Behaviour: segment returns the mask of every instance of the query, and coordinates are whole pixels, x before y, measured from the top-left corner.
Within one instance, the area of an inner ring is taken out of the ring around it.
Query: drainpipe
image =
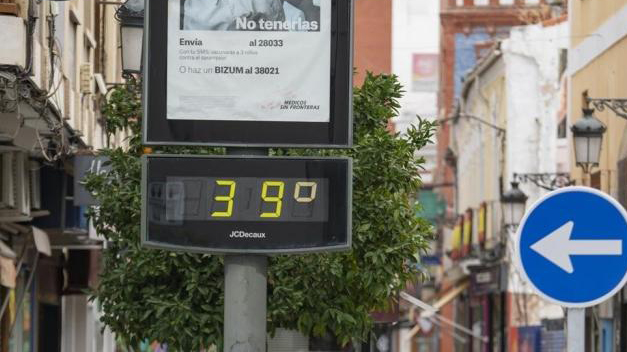
[[[39,16],[37,6],[34,0],[28,0],[28,9],[26,29],[27,30],[26,45],[26,60],[25,75],[31,75],[33,66],[33,45],[34,41],[33,39],[36,23]]]

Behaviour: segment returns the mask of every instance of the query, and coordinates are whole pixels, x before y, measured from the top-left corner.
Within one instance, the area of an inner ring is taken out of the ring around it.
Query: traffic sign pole
[[[225,276],[224,295],[224,352],[245,352],[249,351],[260,352],[266,352],[267,285],[267,257],[262,255],[226,255],[224,259],[224,272]],[[227,155],[268,155],[267,149],[261,148],[227,148]]]
[[[567,311],[567,351],[572,352],[585,352],[585,308],[568,308]]]

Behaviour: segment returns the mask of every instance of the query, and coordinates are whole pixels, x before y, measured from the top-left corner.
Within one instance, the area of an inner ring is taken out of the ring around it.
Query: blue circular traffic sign
[[[523,275],[541,297],[566,307],[586,307],[598,304],[615,294],[627,282],[627,212],[615,199],[604,193],[592,188],[576,186],[563,188],[545,195],[532,205],[523,218],[517,233],[516,247],[518,266]]]

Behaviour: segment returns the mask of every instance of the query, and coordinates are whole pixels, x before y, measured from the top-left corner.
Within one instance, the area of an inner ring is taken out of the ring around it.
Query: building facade
[[[447,150],[450,142],[449,124],[446,119],[454,111],[455,101],[461,91],[463,76],[472,68],[485,52],[494,42],[506,37],[511,26],[523,24],[523,20],[520,16],[520,7],[537,8],[538,0],[523,2],[511,0],[440,0],[440,41],[438,111],[438,117],[442,121],[437,136],[437,162],[434,174],[434,183],[440,186],[438,192],[445,198],[447,205],[447,219],[450,223],[457,213],[454,188],[455,182],[455,161]],[[449,224],[447,231],[450,231],[451,224]]]
[[[439,47],[439,23],[438,19],[439,7],[439,0],[431,0],[418,2],[409,0],[393,0],[392,52],[392,73],[398,76],[400,82],[404,88],[404,94],[400,101],[399,116],[393,120],[397,132],[403,132],[418,122],[417,115],[424,119],[433,120],[437,117],[437,102]],[[435,166],[436,156],[435,143],[424,147],[417,156],[425,158],[424,170],[421,174],[422,182],[428,185],[432,183],[432,171]]]
[[[627,68],[625,64],[627,57],[627,0],[598,2],[580,1],[569,1],[571,30],[568,71],[570,76],[569,115],[571,125],[579,120],[583,114],[581,109],[587,105],[583,97],[584,91],[591,98],[627,99]],[[597,108],[593,114],[608,128],[603,136],[599,166],[591,169],[589,173],[584,173],[580,167],[572,167],[572,176],[578,183],[599,189],[617,199],[623,206],[627,206],[627,133],[626,129],[627,109],[620,109],[615,112],[608,108],[603,111]],[[586,311],[586,351],[627,351],[627,290],[623,289],[612,299]],[[574,152],[571,152],[570,163],[575,164]],[[593,109],[595,104],[589,104]]]
[[[458,325],[442,324],[439,351],[508,351],[525,350],[560,351],[564,349],[563,314],[561,308],[546,303],[533,294],[513,263],[513,241],[516,227],[505,223],[501,197],[515,181],[527,196],[528,206],[550,189],[568,184],[570,168],[566,130],[567,82],[566,65],[569,31],[567,17],[563,15],[532,25],[511,27],[505,35],[506,39],[495,41],[461,81],[457,103],[449,118],[447,155],[455,161],[454,176],[455,213],[450,231],[443,231],[442,275],[437,285],[440,293],[433,301],[443,318]]]
[[[21,0],[1,0],[0,5],[0,187],[0,239],[1,289],[0,351],[114,351],[114,337],[101,325],[96,302],[89,302],[84,291],[95,286],[100,263],[101,240],[90,226],[86,216],[87,204],[80,200],[76,191],[81,187],[74,161],[82,156],[88,156],[104,146],[122,142],[123,136],[107,136],[101,119],[100,110],[110,88],[122,82],[119,47],[119,27],[113,16],[117,6],[93,0],[49,1]]]
[[[355,2],[354,7],[354,60],[353,65],[356,70],[353,81],[355,85],[360,86],[363,82],[367,70],[376,74],[383,73],[391,73],[392,65],[392,0],[360,0]]]

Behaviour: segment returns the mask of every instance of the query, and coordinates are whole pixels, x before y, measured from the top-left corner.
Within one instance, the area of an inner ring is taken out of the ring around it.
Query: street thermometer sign
[[[615,199],[600,191],[586,187],[566,187],[550,193],[538,200],[525,215],[518,230],[517,247],[519,269],[539,295],[546,299],[565,307],[582,308],[598,304],[609,298],[624,286],[627,279],[627,212]]]
[[[353,1],[317,0],[206,1],[174,0],[149,0],[145,8],[143,70],[143,141],[145,145],[202,145],[227,147],[227,153],[258,155],[274,147],[324,148],[348,148],[352,147],[353,25]],[[147,155],[142,158],[142,246],[183,251],[232,254],[225,256],[224,351],[239,350],[266,351],[266,324],[267,258],[260,254],[314,252],[351,249],[352,161],[348,158],[303,158],[236,156]]]
[[[252,253],[280,253],[341,250],[350,248],[351,208],[351,160],[347,158],[308,158],[217,156],[147,155],[143,156],[142,188],[143,205],[142,220],[142,240],[144,245],[158,248],[216,253],[227,252]]]

